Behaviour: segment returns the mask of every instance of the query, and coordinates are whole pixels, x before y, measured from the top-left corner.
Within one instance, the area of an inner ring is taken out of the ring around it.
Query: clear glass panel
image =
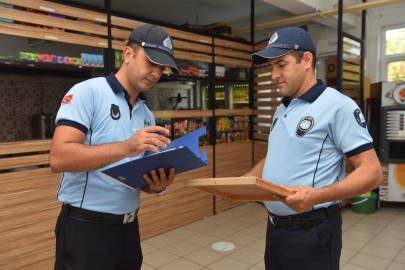
[[[405,41],[404,43],[405,37],[405,28],[400,28],[396,29],[388,30],[386,32],[386,50],[385,54],[387,55],[404,54],[405,54]]]
[[[387,81],[391,82],[394,81],[405,81],[405,61],[400,61],[396,62],[391,62],[388,64]]]

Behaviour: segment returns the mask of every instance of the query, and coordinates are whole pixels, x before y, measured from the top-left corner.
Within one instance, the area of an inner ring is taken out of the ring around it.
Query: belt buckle
[[[275,226],[276,226],[272,217],[270,216],[272,215],[269,215],[269,219],[272,225]]]
[[[124,215],[123,224],[129,223],[133,222],[136,216],[136,211],[137,210],[133,211]]]

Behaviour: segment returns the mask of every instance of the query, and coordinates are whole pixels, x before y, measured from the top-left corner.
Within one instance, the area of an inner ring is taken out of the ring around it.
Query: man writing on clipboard
[[[287,197],[275,196],[281,202],[264,202],[269,214],[266,239],[265,262],[266,269],[279,270],[303,270],[326,269],[338,270],[342,244],[342,222],[339,204],[341,199],[351,198],[378,187],[382,181],[381,167],[376,155],[361,111],[354,101],[335,90],[324,85],[321,80],[316,80],[314,71],[315,65],[315,47],[309,34],[300,28],[288,27],[276,31],[271,38],[267,48],[252,55],[252,61],[255,65],[268,63],[272,70],[272,78],[277,84],[280,93],[284,98],[274,114],[268,142],[267,156],[243,176],[256,176],[293,190],[295,194]],[[345,177],[345,161],[346,155],[356,168],[351,174]]]
[[[55,269],[71,270],[140,269],[143,260],[140,242],[137,214],[140,203],[140,188],[132,190],[103,176],[101,171],[110,167],[142,157],[145,151],[159,152],[157,146],[165,148],[171,141],[156,132],[169,133],[166,128],[155,126],[154,116],[145,104],[146,99],[143,92],[147,91],[158,81],[166,67],[170,67],[177,74],[178,70],[174,60],[174,50],[171,38],[163,29],[152,25],[144,25],[133,30],[129,37],[129,41],[123,51],[125,59],[121,68],[115,75],[112,73],[106,77],[87,80],[72,87],[63,100],[56,119],[57,124],[50,153],[50,165],[53,172],[63,174],[57,196],[58,200],[64,203],[55,228],[56,242],[56,256]],[[158,172],[152,171],[151,176],[143,175],[150,185],[142,187],[142,191],[162,195],[173,181],[175,172],[171,169],[168,176],[162,168]]]

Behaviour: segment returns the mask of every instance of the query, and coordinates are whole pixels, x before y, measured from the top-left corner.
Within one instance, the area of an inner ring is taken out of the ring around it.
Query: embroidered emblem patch
[[[111,104],[111,116],[113,120],[117,120],[119,119],[121,115],[120,114],[119,106],[115,105],[116,104]]]
[[[277,122],[278,118],[276,118],[273,122],[273,123],[271,127],[270,132],[273,130]]]
[[[366,128],[366,122],[364,117],[360,109],[356,109],[353,114],[354,114],[354,116],[356,120],[356,121],[361,127]]]
[[[172,41],[171,40],[170,36],[167,36],[165,40],[163,41],[163,45],[171,50],[173,49]]]
[[[150,126],[150,122],[147,122],[145,118],[144,121],[144,125],[146,126]]]
[[[69,104],[71,101],[73,97],[73,94],[65,96],[61,104]]]
[[[278,35],[277,32],[274,32],[274,33],[270,39],[268,45],[273,43],[278,39]]]
[[[307,116],[308,117],[303,117],[299,122],[297,126],[296,133],[296,134],[298,137],[302,137],[311,130],[314,125],[314,121],[313,117]]]

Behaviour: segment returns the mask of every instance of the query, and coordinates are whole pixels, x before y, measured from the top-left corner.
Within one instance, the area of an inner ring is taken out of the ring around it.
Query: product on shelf
[[[190,75],[194,76],[199,77],[199,73],[200,75],[199,71],[200,69],[196,67],[189,65],[188,67],[188,71]]]
[[[81,54],[82,64],[84,66],[88,66],[88,55],[84,53]]]
[[[80,66],[82,64],[82,60],[83,59],[79,58],[68,57],[68,61],[69,65],[76,65]]]
[[[13,5],[8,4],[0,3],[0,6],[6,8],[13,9]],[[0,18],[0,21],[12,23],[14,22],[13,20]]]
[[[48,62],[52,63],[53,61],[53,55],[47,54],[38,54],[38,62]]]
[[[91,55],[91,56],[93,60],[93,66],[95,67],[99,67],[98,59],[98,55]]]
[[[59,56],[53,55],[53,63],[64,64],[68,65],[69,63],[68,56]]]
[[[20,51],[20,60],[26,60],[31,61],[38,62],[38,55],[37,53],[33,53],[23,52]]]
[[[115,59],[114,57],[115,61],[114,59],[115,63],[115,68],[118,69],[122,66],[123,60],[123,52],[121,51],[115,51]]]
[[[99,67],[104,67],[104,60],[103,55],[98,55],[98,61]]]

